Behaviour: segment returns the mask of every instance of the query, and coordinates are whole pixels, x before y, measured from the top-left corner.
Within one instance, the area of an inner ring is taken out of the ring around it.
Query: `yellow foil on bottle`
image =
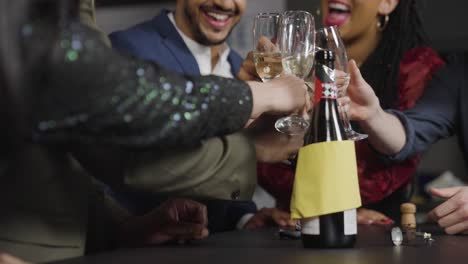
[[[355,149],[354,141],[333,141],[312,144],[300,149],[297,164],[292,198],[291,203],[291,216],[295,219],[314,217],[361,207]]]

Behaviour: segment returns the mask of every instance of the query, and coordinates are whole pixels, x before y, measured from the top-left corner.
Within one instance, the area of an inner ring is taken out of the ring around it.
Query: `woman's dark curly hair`
[[[396,8],[390,15],[388,25],[383,31],[381,41],[376,49],[361,66],[361,71],[365,79],[373,88],[380,101],[383,108],[393,108],[397,107],[398,97],[398,92],[399,64],[401,59],[405,52],[412,48],[419,46],[425,46],[429,45],[429,41],[423,26],[421,13],[423,0],[400,0]]]

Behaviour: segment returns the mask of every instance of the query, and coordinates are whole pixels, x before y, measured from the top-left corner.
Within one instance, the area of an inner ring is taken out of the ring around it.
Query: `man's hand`
[[[273,163],[286,160],[296,155],[298,151],[303,145],[303,135],[296,135],[292,136],[279,132],[275,129],[274,124],[278,117],[270,115],[263,115],[251,123],[247,130],[252,136],[254,140],[257,156],[257,160],[261,162]]]
[[[266,113],[287,114],[295,112],[308,112],[311,106],[310,101],[310,97],[307,91],[307,88],[304,81],[290,74],[285,74],[267,83],[255,82],[247,82],[251,89],[254,103],[251,118],[255,119],[259,117],[261,114]]]
[[[0,253],[0,264],[31,264],[28,262],[24,262],[26,261],[21,260],[10,255],[5,253]]]
[[[276,208],[262,208],[248,221],[244,227],[246,229],[252,229],[264,227],[268,225],[275,224],[281,227],[286,227],[295,228],[297,221],[292,219],[291,218],[289,213],[280,210]]]
[[[175,199],[164,202],[161,206],[149,213],[143,216],[133,217],[123,225],[120,241],[123,245],[129,246],[158,245],[170,242],[176,242],[183,243],[192,240],[198,240],[207,237],[209,233],[207,228],[207,210],[205,206],[199,203],[185,199]]]
[[[428,191],[435,196],[440,198],[449,199],[428,213],[429,219],[437,222],[444,229],[447,234],[468,234],[468,187],[453,187],[451,188],[444,188],[440,189],[432,188]]]
[[[246,81],[262,81],[258,74],[255,66],[253,52],[249,52],[246,58],[243,62],[237,77],[238,79]],[[268,38],[263,36],[259,38],[256,49],[257,52],[270,53],[278,53],[280,52],[277,46]]]
[[[256,68],[254,63],[253,52],[249,52],[247,56],[243,62],[239,71],[237,78],[244,81],[261,81],[260,77],[259,76],[256,71]]]

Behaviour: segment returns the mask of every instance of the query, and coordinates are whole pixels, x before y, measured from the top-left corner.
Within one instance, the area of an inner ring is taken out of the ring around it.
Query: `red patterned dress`
[[[391,165],[383,163],[373,149],[369,146],[367,140],[356,142],[356,146],[360,191],[363,204],[372,204],[381,201],[400,188],[408,184],[415,173],[420,160],[419,154],[399,164],[393,164]],[[432,77],[444,64],[443,60],[439,57],[435,51],[427,47],[419,47],[410,50],[404,55],[400,63],[399,86],[399,100],[398,104],[399,110],[404,110],[412,107],[423,93],[426,86]],[[286,164],[265,164],[259,163],[257,168],[259,184],[277,199],[277,207],[288,211],[294,179],[294,170]]]

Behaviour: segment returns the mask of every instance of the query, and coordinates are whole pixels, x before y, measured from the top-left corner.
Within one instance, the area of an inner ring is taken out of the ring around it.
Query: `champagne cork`
[[[401,224],[402,228],[406,229],[407,228],[415,229],[416,227],[416,219],[415,215],[416,211],[416,205],[412,203],[404,203],[400,205],[401,215]]]

